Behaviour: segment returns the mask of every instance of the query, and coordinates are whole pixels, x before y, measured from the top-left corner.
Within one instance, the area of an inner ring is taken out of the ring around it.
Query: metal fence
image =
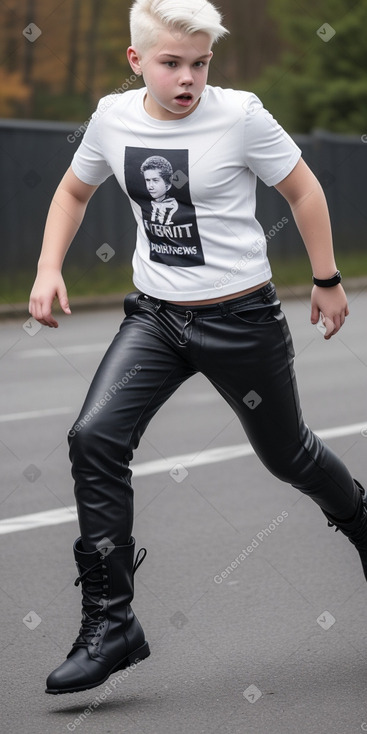
[[[69,164],[82,136],[77,124],[36,121],[2,120],[0,124],[1,178],[0,218],[1,258],[1,270],[10,276],[18,270],[34,270],[39,254],[47,211],[54,191]],[[323,185],[330,208],[336,251],[357,251],[365,248],[365,233],[367,218],[366,194],[367,162],[367,137],[346,136],[317,131],[310,135],[295,135],[294,139],[302,149],[304,158]],[[81,267],[84,272],[95,263],[96,250],[107,241],[116,252],[117,262],[130,263],[134,247],[136,226],[127,197],[122,192],[113,176],[98,189],[87,211],[86,216],[67,258],[67,264]],[[258,198],[257,215],[267,235],[270,256],[291,258],[300,256],[304,249],[287,203],[273,188],[268,188],[260,181],[258,185]]]

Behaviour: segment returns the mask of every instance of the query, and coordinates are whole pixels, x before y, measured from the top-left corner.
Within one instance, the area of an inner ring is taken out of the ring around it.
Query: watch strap
[[[315,285],[319,287],[325,287],[323,288],[333,287],[341,283],[342,277],[340,271],[338,270],[334,276],[329,279],[324,280],[314,277],[314,275],[312,279],[314,284]]]

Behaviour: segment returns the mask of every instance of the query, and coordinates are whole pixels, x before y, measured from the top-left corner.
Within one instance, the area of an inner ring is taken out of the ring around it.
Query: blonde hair
[[[221,24],[222,16],[212,3],[207,0],[171,0],[135,0],[131,8],[130,17],[131,45],[139,51],[142,52],[157,44],[159,39],[159,33],[163,28],[177,33],[192,34],[198,32],[204,32],[210,36],[212,44],[228,33],[227,29]]]

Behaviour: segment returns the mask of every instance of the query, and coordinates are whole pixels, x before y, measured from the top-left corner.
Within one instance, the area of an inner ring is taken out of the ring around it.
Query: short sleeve
[[[246,108],[244,152],[245,162],[249,169],[268,186],[273,186],[281,182],[294,168],[302,155],[302,151],[268,111],[264,107],[257,95],[251,94],[247,102]]]
[[[114,173],[104,157],[99,135],[99,124],[105,108],[105,98],[100,101],[96,110],[92,116],[81,143],[74,156],[71,163],[72,170],[81,181],[90,185],[99,185]]]

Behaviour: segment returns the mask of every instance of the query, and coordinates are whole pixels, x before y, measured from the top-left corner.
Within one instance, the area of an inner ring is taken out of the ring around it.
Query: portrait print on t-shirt
[[[156,150],[144,148],[125,147],[125,178],[128,194],[141,208],[144,227],[150,249],[150,260],[169,266],[184,267],[193,267],[205,264],[201,241],[198,229],[195,208],[192,203],[189,184],[188,150]]]

